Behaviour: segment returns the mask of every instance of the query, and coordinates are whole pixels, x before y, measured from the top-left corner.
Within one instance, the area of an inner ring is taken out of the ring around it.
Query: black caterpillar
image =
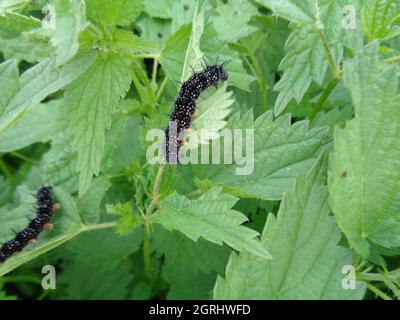
[[[217,86],[220,81],[225,81],[228,79],[228,75],[224,69],[224,66],[230,62],[225,62],[220,65],[216,64],[207,66],[200,73],[193,72],[193,75],[185,82],[181,86],[178,97],[175,102],[175,107],[170,117],[170,124],[165,130],[164,155],[165,161],[168,163],[175,163],[179,162],[178,158],[180,148],[183,143],[184,130],[190,128],[193,114],[195,113],[196,107],[196,101],[202,92],[206,90],[212,85]]]
[[[50,221],[54,213],[58,210],[59,206],[58,204],[53,204],[52,186],[44,186],[38,190],[36,196],[37,202],[36,217],[31,220],[26,228],[16,234],[15,238],[8,241],[3,244],[0,249],[0,263],[2,263],[12,256],[23,250],[24,247],[31,243],[35,243],[38,235],[45,229],[51,229],[52,225]]]

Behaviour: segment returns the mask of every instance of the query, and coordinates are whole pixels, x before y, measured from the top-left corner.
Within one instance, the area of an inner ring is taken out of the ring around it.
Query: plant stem
[[[312,110],[310,116],[310,120],[313,120],[318,113],[319,112],[320,112],[324,104],[333,90],[336,86],[340,79],[334,78],[322,94],[320,98],[315,106]]]
[[[153,271],[151,260],[150,236],[151,232],[150,227],[150,223],[148,218],[153,212],[157,204],[159,196],[159,191],[160,185],[165,163],[162,163],[159,168],[157,174],[154,184],[152,195],[152,199],[144,217],[144,232],[143,249],[143,253],[145,272],[150,284],[153,285],[153,279],[152,275]]]
[[[12,276],[1,278],[0,281],[2,284],[20,282],[28,282],[41,285],[41,279],[37,277],[26,275],[18,275],[16,276]]]
[[[11,155],[15,157],[34,164],[36,163],[36,161],[18,152],[12,151],[14,152],[10,152]]]
[[[116,222],[110,222],[108,223],[97,224],[89,225],[83,225],[81,228],[82,232],[98,230],[103,229],[111,228],[116,226]]]
[[[393,63],[400,62],[400,56],[394,56],[389,58],[388,58],[383,61],[386,63]]]
[[[357,273],[357,277],[356,275],[357,280],[374,281],[384,282],[385,278],[386,279],[390,281],[395,281],[400,277],[399,273],[399,269],[396,269],[396,270],[389,272],[385,274],[377,273],[371,273],[365,272]]]
[[[152,76],[152,81],[155,82],[156,82],[157,75],[158,65],[158,59],[154,59],[153,65]]]
[[[143,254],[144,264],[146,276],[150,284],[152,284],[153,280],[152,273],[151,252],[150,247],[150,228],[149,223],[146,219],[145,221],[144,228],[144,232],[143,237],[144,235],[143,242]]]
[[[1,172],[2,170],[4,174],[8,180],[11,187],[15,187],[13,186],[15,185],[13,176],[7,165],[5,161],[0,157],[0,166]]]
[[[156,102],[159,101],[159,100],[166,85],[168,81],[168,77],[166,75],[164,79],[162,82],[158,91],[156,95]]]
[[[392,298],[391,298],[379,289],[376,287],[370,284],[367,285],[367,286],[370,291],[376,294],[376,295],[384,300],[392,300]]]
[[[156,59],[158,60],[160,58],[158,54],[153,54],[147,53],[149,54],[136,54],[130,55],[131,58],[136,59],[141,59],[143,58]]]
[[[152,214],[158,201],[159,195],[159,190],[162,176],[165,165],[165,163],[162,163],[159,168],[154,185],[152,195],[152,199],[150,204],[146,212],[146,216],[148,216]]]
[[[267,87],[264,78],[260,65],[259,65],[257,60],[253,53],[250,51],[248,51],[250,62],[246,58],[245,60],[249,66],[255,76],[256,76],[259,87],[262,95],[263,103],[263,112],[266,112],[268,109],[267,91]]]
[[[335,78],[340,80],[342,76],[342,72],[338,66],[337,66],[329,45],[328,40],[322,28],[316,27],[318,34],[319,35],[328,60],[328,62]]]

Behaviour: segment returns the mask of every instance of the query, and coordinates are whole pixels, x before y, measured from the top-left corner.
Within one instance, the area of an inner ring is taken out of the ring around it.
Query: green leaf
[[[182,61],[185,61],[186,53],[187,52],[191,34],[192,32],[192,24],[187,25],[182,27],[172,35],[168,39],[161,53],[160,62],[169,78],[173,80],[178,80],[182,78],[183,72]],[[189,66],[186,67],[189,68]]]
[[[59,90],[80,76],[92,63],[94,58],[94,54],[88,54],[75,59],[60,68],[55,68],[55,60],[47,60],[34,66],[26,71],[19,78],[20,88],[13,96],[6,107],[4,116],[0,118],[0,138],[4,131],[16,122],[28,108],[33,108],[45,98],[49,95]]]
[[[29,4],[30,0],[2,0],[0,4],[0,14],[1,14],[6,11],[19,11],[26,7]]]
[[[78,206],[83,222],[87,224],[92,223],[98,223],[100,218],[100,206],[105,194],[110,187],[111,183],[107,177],[101,176],[102,177],[97,177],[93,180],[91,185],[88,191],[86,191],[78,201]]]
[[[129,262],[122,262],[112,270],[108,271],[102,271],[95,268],[90,268],[78,261],[71,264],[65,264],[64,269],[59,278],[60,283],[67,286],[66,293],[63,299],[74,300],[118,300],[127,299],[130,284],[133,280],[134,276],[130,273],[131,269]],[[102,262],[104,265],[109,260]]]
[[[65,248],[73,255],[62,264],[63,270],[58,279],[59,283],[66,286],[64,299],[83,299],[87,300],[98,299],[126,299],[133,277],[131,273],[132,268],[126,259],[132,254],[140,249],[142,233],[138,232],[126,237],[120,237],[115,234],[111,229],[108,230],[99,230],[81,235],[69,243]]]
[[[311,123],[311,128],[322,127],[329,127],[332,133],[335,126],[344,127],[346,121],[351,120],[353,116],[353,109],[349,106],[342,108],[338,107],[325,112],[325,111],[318,113]]]
[[[5,130],[2,134],[2,138],[0,141],[0,152],[9,152],[14,150],[18,150],[37,142],[48,142],[60,128],[58,121],[60,114],[60,109],[62,102],[59,100],[53,100],[47,103],[40,104],[35,107],[24,112],[19,121],[14,125]]]
[[[0,116],[8,104],[10,100],[19,89],[19,78],[18,69],[17,65],[16,60],[12,59],[4,62],[0,64]]]
[[[130,31],[123,30],[119,29],[115,29],[113,35],[113,39],[112,48],[118,53],[123,56],[125,54],[129,55],[133,55],[139,53],[150,53],[155,55],[160,54],[161,49],[159,47],[156,43],[144,39],[135,35]]]
[[[174,2],[176,2],[176,0],[145,0],[145,12],[151,16],[152,17],[160,18],[165,19],[172,19],[173,17],[171,12],[171,8],[173,7]]]
[[[107,57],[97,56],[94,62],[81,77],[71,84],[66,92],[65,98],[72,111],[71,129],[75,134],[74,149],[78,151],[76,170],[80,172],[79,185],[79,194],[82,195],[88,188],[92,180],[93,175],[99,175],[101,160],[103,155],[105,142],[105,131],[110,128],[111,122],[111,114],[114,108],[120,99],[125,94],[129,87],[131,79],[129,72],[128,64],[117,55],[110,53]]]
[[[303,22],[310,23],[314,22],[317,15],[318,5],[318,0],[257,0],[258,3],[265,6],[269,8],[277,14],[282,17],[292,21],[299,22]]]
[[[239,39],[245,37],[258,29],[250,24],[249,26],[250,19],[258,13],[257,8],[252,4],[246,0],[229,0],[228,2],[219,4],[215,10],[219,15],[213,19],[213,26],[219,32],[221,40],[228,42],[235,42]]]
[[[280,14],[288,13],[285,17],[293,21],[300,21],[304,23],[297,25],[287,40],[285,48],[286,54],[280,64],[279,69],[284,71],[283,75],[279,82],[275,86],[274,90],[279,91],[279,95],[275,103],[275,114],[279,115],[284,111],[290,101],[294,99],[299,103],[312,82],[322,85],[328,66],[327,54],[323,42],[327,40],[327,45],[334,61],[332,63],[338,64],[342,57],[343,47],[341,43],[343,28],[341,24],[343,17],[341,10],[341,2],[326,0],[319,1],[313,0],[302,1],[298,0],[287,0],[283,1],[265,0],[260,2]]]
[[[154,230],[152,244],[159,253],[164,255],[165,259],[165,265],[172,269],[186,270],[191,269],[195,275],[199,272],[207,274],[214,272],[218,272],[219,274],[223,274],[230,250],[226,247],[217,245],[201,239],[195,242],[179,232],[175,231],[170,232],[163,228],[159,227]]]
[[[228,74],[228,84],[243,90],[250,91],[249,85],[256,79],[253,75],[248,74],[244,67],[241,59],[238,53],[229,47],[227,42],[222,40],[219,32],[209,24],[206,27],[201,40],[201,48],[210,63],[214,63],[218,59],[219,62],[231,61],[225,68]]]
[[[250,112],[240,118],[238,113],[229,119],[228,129],[251,130],[241,134],[244,148],[249,148],[242,153],[247,156],[242,159],[245,163],[241,164],[207,165],[199,165],[194,167],[198,178],[211,180],[214,185],[224,186],[230,191],[241,196],[258,198],[268,200],[276,200],[281,199],[283,193],[290,190],[296,177],[305,175],[315,162],[322,151],[327,148],[327,131],[324,127],[308,130],[307,122],[301,121],[290,126],[290,116],[285,115],[273,121],[272,112],[266,112],[254,121]],[[250,147],[254,143],[254,154],[251,153]],[[251,140],[251,132],[254,132],[254,141]],[[236,162],[241,159],[232,159]]]
[[[25,16],[20,14],[9,12],[0,15],[0,51],[3,52],[5,59],[9,59],[14,58],[20,60],[22,59],[32,63],[46,59],[52,56],[54,49],[50,44],[48,36],[44,35],[41,26],[41,21],[35,18]]]
[[[116,235],[113,229],[104,229],[82,234],[77,237],[66,245],[66,248],[74,257],[73,261],[79,262],[89,269],[101,271],[110,271],[115,268],[130,255],[139,250],[140,250],[142,239],[142,232],[136,232],[128,236],[123,237]]]
[[[56,21],[56,27],[51,35],[51,42],[56,48],[56,66],[59,66],[70,60],[77,52],[79,47],[78,39],[80,32],[86,28],[88,24],[86,23],[85,14],[85,2],[81,0],[55,0],[53,4],[55,7]]]
[[[125,203],[123,204],[119,203],[115,205],[106,205],[107,213],[113,215],[121,217],[117,222],[116,226],[116,230],[118,234],[123,235],[127,235],[131,233],[135,229],[144,223],[143,217],[139,213],[134,211],[130,203]]]
[[[184,197],[177,194],[174,194],[168,197],[162,202],[159,214],[155,214],[150,217],[151,222],[160,224],[165,228],[169,230],[178,230],[194,241],[196,241],[201,237],[213,243],[221,245],[224,243],[239,251],[246,250],[256,255],[267,259],[271,258],[267,251],[260,248],[258,240],[254,239],[258,234],[256,231],[240,226],[247,218],[239,212],[231,209],[238,199],[230,195],[221,193],[221,188],[215,188],[206,193],[196,200],[188,200]]]
[[[400,146],[398,142],[400,138],[400,129],[398,125],[400,119],[398,77],[395,67],[386,65],[379,61],[378,44],[376,41],[364,48],[353,60],[344,62],[344,81],[352,96],[355,112],[355,118],[346,124],[345,129],[339,129],[335,131],[334,140],[334,153],[332,158],[329,184],[332,208],[335,214],[339,226],[347,237],[351,246],[364,256],[368,256],[369,252],[370,241],[387,248],[400,246],[400,218],[399,214],[400,206]]]
[[[75,136],[75,130],[71,130],[70,125],[70,106],[67,100],[63,99],[60,103],[62,106],[60,110],[60,115],[58,121],[58,130],[52,137],[50,150],[44,156],[40,164],[43,180],[47,184],[59,186],[73,192],[78,192],[78,174],[76,171],[77,158],[76,153],[73,148],[73,141]],[[108,159],[112,156],[116,156],[119,154],[114,154],[114,148],[118,147],[118,142],[125,126],[125,116],[121,113],[113,113],[111,128],[106,131],[105,142],[105,148],[102,157],[101,164],[101,172],[107,172]],[[94,211],[92,214],[96,214]]]
[[[398,25],[400,17],[400,2],[393,0],[367,0],[363,5],[363,28],[367,36],[369,41],[376,39],[383,41],[393,38],[400,35],[400,31]]]
[[[224,128],[227,122],[224,120],[231,111],[231,106],[234,101],[232,98],[232,92],[226,92],[226,83],[214,91],[211,88],[196,105],[196,111],[198,114],[194,119],[192,123],[193,129],[198,132],[202,129],[211,129],[212,131],[209,136],[202,136],[206,141],[199,140],[199,143],[204,143],[208,142],[208,139],[213,139],[219,137],[218,131]]]
[[[277,215],[269,214],[262,236],[262,246],[274,256],[273,260],[267,261],[251,256],[246,253],[232,254],[227,266],[225,279],[219,277],[214,288],[214,299],[361,299],[365,291],[365,283],[356,282],[356,290],[347,290],[342,287],[342,280],[345,275],[341,273],[344,266],[352,264],[352,256],[349,250],[336,245],[340,238],[340,233],[333,219],[329,214],[328,195],[327,189],[324,184],[326,172],[326,156],[303,178],[298,178],[293,189],[285,195]]]
[[[96,24],[100,21],[113,25],[127,26],[137,18],[144,8],[144,4],[143,0],[86,0],[87,10],[87,15],[90,20]]]

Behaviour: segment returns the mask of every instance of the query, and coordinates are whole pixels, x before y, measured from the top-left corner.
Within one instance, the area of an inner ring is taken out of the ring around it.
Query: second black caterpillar
[[[179,163],[179,151],[183,141],[184,130],[190,128],[192,120],[192,117],[196,109],[196,101],[202,92],[208,89],[212,85],[216,86],[221,81],[225,81],[229,78],[223,67],[228,63],[226,62],[220,65],[216,64],[207,66],[200,72],[194,72],[190,78],[182,84],[177,98],[175,102],[175,107],[170,118],[170,124],[165,130],[164,155],[165,161],[168,163]]]
[[[10,257],[21,251],[26,246],[30,243],[35,243],[38,235],[45,229],[51,229],[52,227],[50,221],[53,215],[58,209],[59,205],[53,203],[52,187],[46,186],[39,189],[36,195],[37,204],[36,213],[36,217],[31,220],[26,228],[16,234],[14,238],[4,243],[0,248],[0,263],[4,262]]]

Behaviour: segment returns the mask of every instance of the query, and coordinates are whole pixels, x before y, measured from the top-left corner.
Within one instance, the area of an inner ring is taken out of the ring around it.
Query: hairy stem
[[[377,296],[383,299],[384,300],[392,300],[392,298],[391,298],[386,294],[376,287],[370,284],[367,285],[367,286],[369,290],[375,294]]]
[[[168,77],[166,75],[162,82],[156,95],[156,102],[159,101],[160,98],[166,85],[168,81]]]
[[[155,181],[152,194],[152,199],[150,204],[146,212],[146,216],[148,216],[152,214],[157,204],[159,196],[159,190],[162,176],[165,165],[165,163],[162,163],[159,168]]]
[[[245,60],[249,66],[257,80],[261,94],[262,94],[263,104],[263,112],[265,112],[268,110],[267,89],[266,83],[260,66],[256,58],[252,52],[248,51],[249,56],[249,60],[245,58]]]
[[[152,284],[153,280],[152,273],[153,273],[151,259],[150,238],[150,228],[149,223],[146,219],[145,221],[144,228],[144,232],[143,237],[144,235],[143,242],[143,254],[145,273],[147,278],[150,284]]]
[[[331,50],[329,46],[329,43],[327,38],[323,30],[319,27],[316,27],[317,31],[320,38],[327,57],[328,61],[329,64],[333,74],[336,79],[341,79],[342,75],[342,73],[341,69],[337,66]]]
[[[334,78],[322,94],[320,98],[315,106],[312,110],[310,116],[310,120],[313,120],[318,113],[319,112],[320,112],[324,104],[336,86],[340,79]]]

